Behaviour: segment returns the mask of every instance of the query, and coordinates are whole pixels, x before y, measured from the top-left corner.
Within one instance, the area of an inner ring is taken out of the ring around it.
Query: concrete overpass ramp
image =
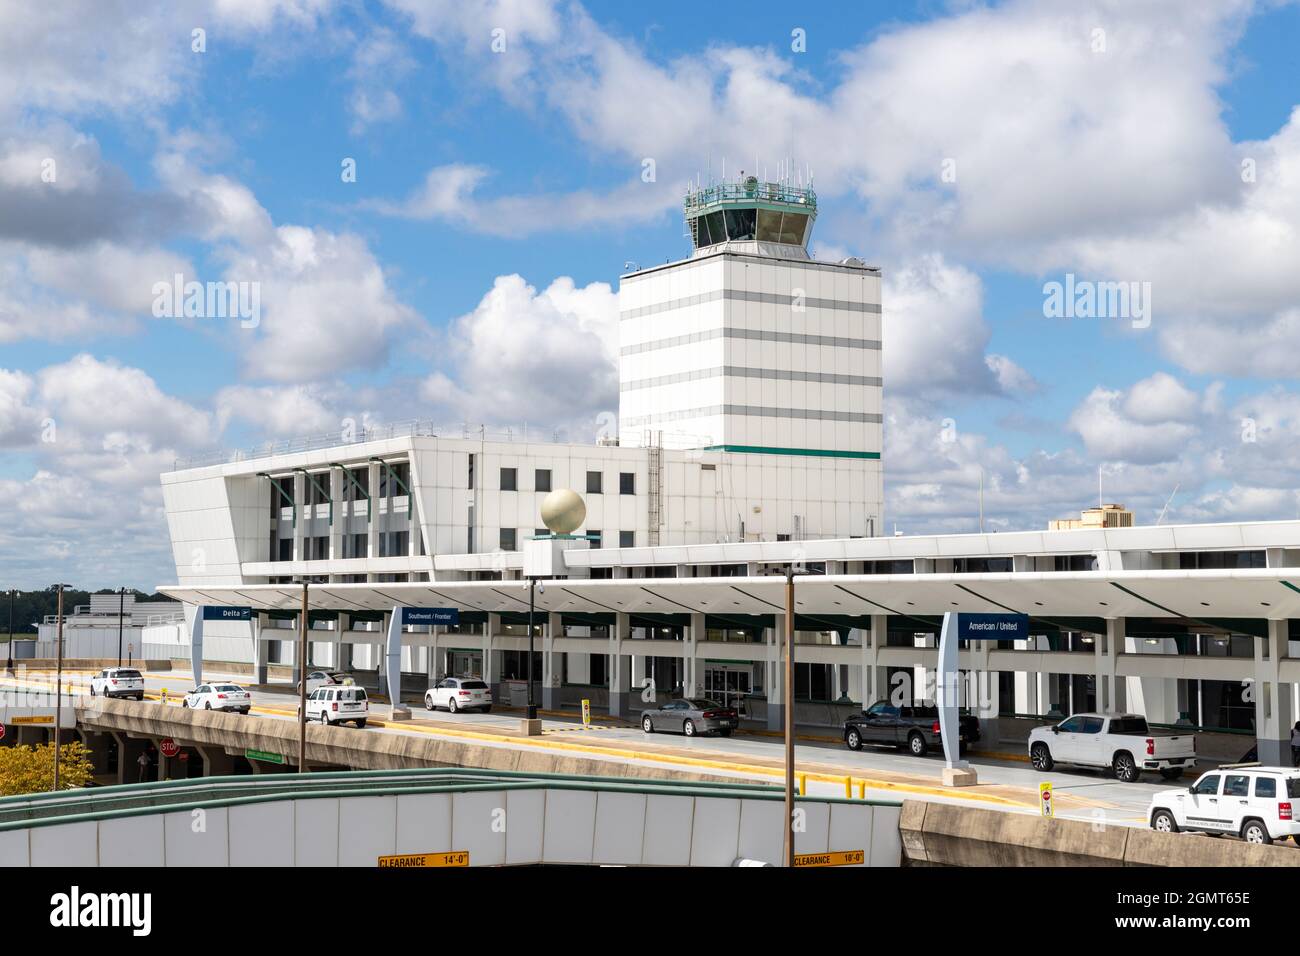
[[[783,792],[771,786],[696,782],[655,783],[631,779],[436,768],[207,778],[0,799],[0,866],[460,866],[567,864],[647,866],[732,866],[740,860],[780,863],[783,817]],[[875,802],[808,798],[797,801],[796,854],[810,854],[809,865],[900,866],[900,805]]]

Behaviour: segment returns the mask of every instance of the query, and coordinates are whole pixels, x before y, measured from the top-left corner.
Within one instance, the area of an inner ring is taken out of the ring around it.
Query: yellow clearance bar
[[[833,851],[828,853],[795,855],[793,861],[795,867],[824,867],[858,865],[864,864],[865,858],[865,850],[851,850],[849,851]]]
[[[469,851],[452,851],[441,853],[411,854],[378,856],[378,868],[416,868],[439,867],[469,867]]]
[[[51,714],[41,716],[24,716],[10,717],[9,723],[16,725],[41,725],[54,723],[54,718]]]

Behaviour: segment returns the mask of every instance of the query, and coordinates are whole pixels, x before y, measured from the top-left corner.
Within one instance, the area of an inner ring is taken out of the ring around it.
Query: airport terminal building
[[[250,621],[211,622],[203,629],[202,658],[265,670],[293,663],[297,607],[308,581],[310,664],[376,672],[395,607],[457,608],[455,626],[408,625],[401,637],[405,690],[444,675],[478,675],[509,701],[527,669],[529,587],[522,552],[528,540],[546,534],[538,510],[549,491],[570,488],[583,497],[587,516],[536,597],[537,653],[543,707],[586,700],[624,716],[674,691],[721,697],[772,727],[781,722],[784,567],[797,565],[795,704],[800,723],[832,725],[868,701],[899,695],[928,698],[943,613],[1011,610],[1029,615],[1033,638],[969,646],[958,658],[981,718],[1090,710],[1136,710],[1155,722],[1257,734],[1263,760],[1280,759],[1298,709],[1300,588],[1300,521],[1137,527],[1082,526],[1018,533],[885,537],[883,508],[880,272],[857,260],[818,262],[806,252],[817,204],[812,190],[747,178],[689,192],[684,208],[694,247],[687,259],[626,274],[620,281],[620,403],[618,433],[588,445],[558,443],[525,433],[414,423],[286,443],[179,464],[161,477],[178,582],[160,589],[186,605],[185,620],[145,629],[148,656],[186,657],[199,607],[250,607]]]

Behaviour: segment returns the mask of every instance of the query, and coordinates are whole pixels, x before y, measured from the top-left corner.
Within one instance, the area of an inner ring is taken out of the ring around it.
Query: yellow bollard
[[[866,800],[866,795],[867,785],[865,780],[861,780],[858,785],[858,795],[859,799]]]
[[[797,791],[800,796],[807,796],[807,773],[800,773],[798,776],[798,789]]]
[[[846,776],[844,779],[846,799],[852,799],[852,780],[851,776]]]

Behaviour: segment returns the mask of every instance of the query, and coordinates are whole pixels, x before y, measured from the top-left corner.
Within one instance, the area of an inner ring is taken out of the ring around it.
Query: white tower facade
[[[817,211],[813,190],[748,178],[688,193],[684,210],[695,248],[690,258],[622,276],[620,287],[620,445],[703,449],[747,457],[744,462],[764,471],[754,478],[773,481],[776,496],[806,497],[813,524],[831,527],[796,526],[795,534],[874,535],[883,529],[881,330],[881,273],[852,258],[836,264],[812,260],[806,246]]]

